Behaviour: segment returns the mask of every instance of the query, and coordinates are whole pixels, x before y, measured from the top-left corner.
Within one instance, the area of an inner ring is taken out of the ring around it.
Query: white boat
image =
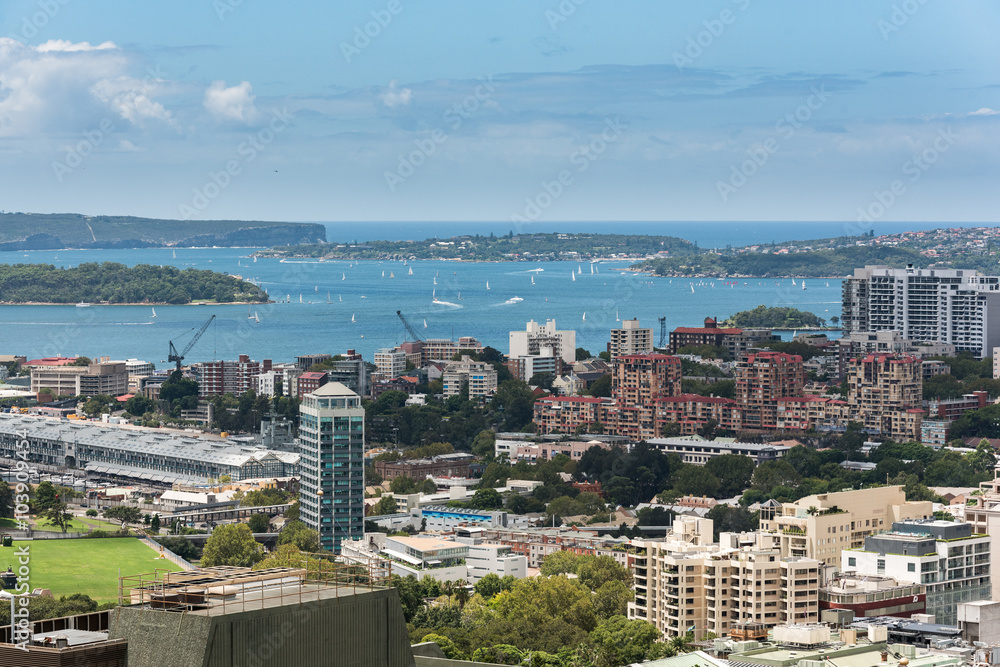
[[[796,283],[793,277],[791,280],[791,282],[792,286],[796,286]]]
[[[571,277],[572,281],[576,281],[576,274],[571,272]]]
[[[285,302],[287,303],[290,303],[290,294],[288,294],[287,293],[286,298]]]
[[[619,312],[620,311],[616,310],[616,322],[620,322],[620,319]]]
[[[257,261],[257,257],[255,255],[253,258],[254,263],[258,262]]]
[[[801,285],[801,290],[806,290],[806,287],[805,282],[806,281],[802,280]]]
[[[251,307],[252,306],[248,305],[248,311],[247,318],[249,319],[253,319],[253,315],[251,313]],[[155,316],[155,310],[154,312],[154,318]]]
[[[437,285],[436,276],[435,276],[433,280],[433,284],[436,285]]]
[[[594,265],[592,262],[590,265],[590,272],[593,276],[594,272]]]
[[[352,317],[351,321],[352,323],[356,323],[355,314],[352,313]]]
[[[318,293],[318,285],[316,285],[313,292]]]
[[[173,259],[176,259],[176,250],[174,250],[172,251],[173,255]]]
[[[328,291],[327,298],[327,303],[331,303],[330,291],[329,293]]]
[[[830,286],[828,281],[826,284],[826,287],[829,287]]]
[[[259,323],[259,316],[255,310],[254,315],[254,319],[256,323]]]
[[[92,304],[85,302],[80,302],[75,305],[79,308],[84,307],[90,307]]]
[[[691,283],[690,288],[692,293],[696,292],[695,291],[693,283],[692,285]]]
[[[535,282],[533,274],[531,277],[531,284],[534,285],[535,285]]]
[[[157,316],[155,310],[155,308],[152,308],[152,318],[156,318]]]
[[[394,272],[390,271],[390,278],[394,278]]]
[[[409,267],[408,274],[409,275],[413,275],[412,267]]]
[[[341,303],[342,301],[342,295],[338,295],[338,298]]]
[[[578,265],[578,271],[576,271],[580,274],[582,274],[582,266],[580,265]]]
[[[342,280],[346,280],[346,273],[342,273]]]
[[[303,298],[301,294],[300,293],[299,299],[299,303],[303,303]]]
[[[426,330],[428,327],[426,320],[425,318],[423,321],[423,326]]]
[[[586,312],[584,312],[582,317],[582,321],[586,322]]]
[[[462,300],[461,294],[459,291],[457,298],[458,301]]]
[[[486,289],[489,290],[490,290],[490,286],[488,280],[486,283]]]
[[[385,275],[384,269],[381,274],[381,275],[384,279]]]
[[[512,305],[523,301],[523,298],[515,296],[509,299],[505,302],[505,304],[510,305]]]

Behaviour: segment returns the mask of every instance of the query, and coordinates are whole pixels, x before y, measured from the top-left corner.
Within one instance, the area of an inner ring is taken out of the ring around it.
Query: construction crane
[[[661,349],[665,348],[667,345],[667,343],[666,316],[658,318],[660,326],[659,345],[657,346]]]
[[[213,314],[200,328],[179,354],[172,340],[169,344],[168,362],[176,362],[176,370],[180,373],[182,362],[186,355],[197,342],[205,332],[211,323],[215,320],[216,316]]]
[[[397,310],[396,313],[399,318],[402,322],[407,332],[412,336],[414,341],[422,341],[424,340],[420,335],[409,323],[402,314],[400,310]]]

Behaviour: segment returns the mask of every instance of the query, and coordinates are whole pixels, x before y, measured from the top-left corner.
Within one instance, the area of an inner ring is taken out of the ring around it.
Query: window
[[[849,557],[848,560],[848,565],[852,567],[856,566],[856,558],[854,557]]]
[[[915,572],[916,570],[915,563],[911,563],[913,562],[907,564],[907,571],[910,572]]]

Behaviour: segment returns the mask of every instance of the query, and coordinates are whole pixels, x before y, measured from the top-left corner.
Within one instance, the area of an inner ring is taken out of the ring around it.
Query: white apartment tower
[[[641,328],[638,319],[623,320],[620,328],[611,329],[610,342],[608,346],[608,351],[612,359],[619,356],[651,353],[654,349],[653,342],[653,328]]]
[[[904,269],[892,269],[885,266],[870,265],[855,271],[853,276],[844,281],[842,292],[842,323],[845,333],[894,330],[901,332],[903,338],[915,341],[933,341],[954,344],[958,351],[969,351],[979,358],[990,356],[993,347],[1000,345],[1000,276],[979,276],[975,270],[959,269],[920,269],[909,266]]]
[[[557,330],[555,320],[547,320],[543,326],[532,320],[528,322],[524,331],[510,331],[509,336],[509,345],[510,357],[541,356],[549,356],[548,349],[553,356],[561,358],[564,363],[572,365],[575,361],[576,341],[576,332],[572,330]]]

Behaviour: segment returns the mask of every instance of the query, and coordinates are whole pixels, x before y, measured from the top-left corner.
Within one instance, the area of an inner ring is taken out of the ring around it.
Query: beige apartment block
[[[994,471],[995,479],[980,484],[982,495],[969,498],[976,503],[965,508],[965,521],[971,524],[973,534],[985,534],[990,536],[991,554],[1000,554],[1000,465]],[[991,579],[992,592],[991,599],[995,601],[1000,601],[1000,576],[994,574]]]
[[[761,533],[722,533],[718,544],[711,544],[712,520],[678,516],[672,533],[664,540],[634,540],[629,562],[634,577],[635,599],[628,607],[628,617],[650,621],[668,638],[693,632],[697,638],[709,632],[727,636],[735,624],[754,622],[772,626],[784,623],[819,621],[818,597],[821,564],[811,558],[781,558],[775,536]]]
[[[867,489],[853,490],[808,496],[791,503],[764,505],[760,512],[760,530],[778,536],[780,553],[784,557],[802,557],[815,559],[826,565],[839,567],[841,550],[863,547],[865,537],[877,531],[890,529],[893,522],[908,519],[923,519],[932,517],[933,510],[931,501],[906,501],[902,486],[888,486]]]

